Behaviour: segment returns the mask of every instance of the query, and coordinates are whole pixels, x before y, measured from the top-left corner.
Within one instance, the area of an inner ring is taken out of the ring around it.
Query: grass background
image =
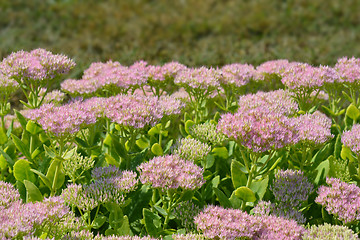
[[[341,56],[360,57],[360,1],[354,0],[208,0],[53,0],[0,0],[0,55],[1,59],[14,51],[42,48],[58,53],[63,53],[74,59],[78,65],[71,77],[80,77],[82,72],[91,62],[113,60],[128,65],[142,58],[152,64],[159,64],[173,60],[178,61],[189,66],[214,66],[237,62],[257,65],[268,60],[285,58],[294,61],[331,65]]]

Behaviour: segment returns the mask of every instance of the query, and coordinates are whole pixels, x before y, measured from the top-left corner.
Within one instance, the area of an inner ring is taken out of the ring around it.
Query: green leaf
[[[123,223],[120,228],[117,229],[117,232],[119,236],[132,236],[133,234],[130,228],[129,220],[127,216],[125,215],[123,218]]]
[[[345,91],[342,91],[343,96],[351,103],[353,100]]]
[[[158,206],[154,205],[153,207],[162,215],[165,217],[169,214],[166,212],[167,211],[162,208]]]
[[[242,186],[246,186],[247,180],[245,173],[241,170],[241,166],[239,162],[235,160],[232,160],[231,167],[231,178],[234,188],[237,189],[237,188]]]
[[[339,134],[336,139],[334,150],[334,157],[336,158],[340,158],[340,156],[342,148],[341,135]]]
[[[24,180],[28,180],[32,182],[36,182],[36,178],[33,172],[31,172],[30,162],[26,160],[22,159],[19,160],[15,162],[13,169],[14,171],[14,176],[18,181],[23,182]]]
[[[246,187],[240,187],[235,190],[235,195],[239,198],[246,202],[254,202],[256,201],[256,197],[254,193],[250,188]]]
[[[32,152],[31,157],[33,159],[34,159],[40,154],[43,152],[41,148],[41,146],[37,148]]]
[[[42,127],[38,124],[34,122],[31,120],[29,120],[26,125],[26,130],[32,134],[32,135],[36,135],[43,131]]]
[[[124,146],[116,139],[114,135],[111,135],[112,141],[111,140],[113,147],[114,145],[115,150],[119,156],[125,159],[129,158],[128,157],[127,152]]]
[[[16,136],[13,134],[11,134],[13,141],[16,147],[28,160],[32,160],[30,153],[27,146]]]
[[[23,129],[26,129],[27,121],[25,118],[19,111],[15,110],[14,111],[16,116]]]
[[[185,130],[187,134],[190,134],[190,130],[195,124],[195,122],[191,120],[187,120],[185,123]]]
[[[109,223],[112,227],[116,229],[120,227],[123,223],[124,218],[123,220],[124,215],[123,212],[120,207],[116,207],[111,210],[113,211],[110,211],[109,219]]]
[[[323,105],[322,104],[322,108],[326,115],[327,114],[329,116],[335,116],[335,114],[332,110],[327,107]]]
[[[347,109],[346,111],[346,115],[351,118],[351,119],[356,120],[358,119],[360,115],[360,111],[359,110],[355,105],[351,104],[350,104]]]
[[[32,201],[30,202],[38,201],[42,201],[43,199],[43,197],[39,189],[31,182],[27,180],[23,180],[24,184],[27,191],[27,202]]]
[[[77,147],[75,147],[73,148],[67,152],[66,153],[63,157],[65,159],[71,159],[73,157],[77,150]]]
[[[111,146],[112,140],[111,136],[109,135],[111,134],[107,134],[103,142],[104,145]]]
[[[26,191],[27,193],[24,183],[21,182],[17,180],[16,183],[16,188],[18,189],[21,199],[24,199],[22,200],[26,201]]]
[[[156,125],[149,130],[148,133],[150,136],[154,136],[156,134],[160,134],[161,127],[161,123],[160,125],[158,124]]]
[[[41,143],[44,143],[48,141],[49,139],[46,133],[45,132],[41,132],[39,135],[39,141],[40,139]]]
[[[149,147],[149,143],[146,139],[142,138],[141,138],[137,140],[136,139],[136,144],[140,149],[144,149]]]
[[[1,145],[5,144],[8,140],[8,137],[5,132],[3,128],[0,127],[0,145]]]
[[[329,173],[330,168],[330,164],[329,160],[326,160],[319,164],[319,165],[315,170],[315,178],[314,183],[317,185],[321,184],[326,181],[325,180]]]
[[[105,236],[110,236],[118,234],[116,233],[118,232],[113,229],[107,229],[105,232]]]
[[[269,178],[270,177],[266,176],[267,177],[259,181],[253,181],[250,186],[250,189],[257,195],[259,200],[262,200],[265,194],[268,187]]]
[[[38,175],[47,187],[51,190],[52,187],[51,184],[50,180],[42,173],[34,169],[30,169],[30,171],[31,171]]]
[[[216,195],[221,206],[227,208],[231,208],[232,206],[232,205],[230,201],[226,195],[219,189],[217,188],[215,188],[213,189]]]
[[[62,161],[60,159],[56,158],[54,158],[51,163],[48,169],[46,176],[49,180],[51,183],[52,188],[53,190],[60,189],[64,183],[65,181],[65,175],[63,169]]]
[[[188,201],[192,199],[194,194],[194,191],[188,190],[190,191],[187,191],[183,192],[183,193],[180,198],[179,201],[179,202]]]
[[[201,163],[204,168],[207,169],[211,168],[214,164],[215,163],[215,159],[213,155],[210,154],[206,156],[205,160],[206,161]]]
[[[219,112],[216,112],[213,119],[214,119],[215,122],[218,122],[220,118],[221,117]]]
[[[54,158],[57,157],[56,153],[47,146],[45,145],[43,145],[45,150],[45,152],[50,158]]]
[[[340,155],[343,160],[349,159],[351,162],[355,162],[356,160],[356,158],[354,157],[350,148],[343,145],[342,148]]]
[[[1,147],[0,146],[0,152],[2,155],[6,160],[8,164],[12,167],[13,167],[15,163],[13,159],[4,151],[3,151]]]
[[[161,218],[157,215],[149,210],[145,208],[143,210],[143,215],[146,229],[148,234],[153,237],[158,237],[161,230],[160,225],[159,223]]]
[[[119,162],[114,158],[110,155],[106,153],[105,154],[105,158],[106,162],[110,165],[115,165],[113,166],[119,167]]]
[[[87,142],[82,139],[78,137],[75,137],[75,140],[77,144],[81,146],[81,147],[86,149],[90,147]]]
[[[242,201],[242,200],[235,195],[235,191],[234,190],[229,199],[230,203],[231,201],[232,208],[237,209],[239,209],[241,207]]]
[[[151,150],[152,153],[157,156],[162,156],[164,154],[163,151],[163,150],[159,143],[156,143],[152,145]]]
[[[91,225],[92,225],[92,228],[97,229],[98,229],[106,222],[107,218],[106,216],[98,215],[93,221]]]
[[[173,143],[173,139],[170,140],[170,142],[169,140],[165,146],[164,153],[167,154],[170,150]]]
[[[215,147],[212,151],[214,156],[217,156],[223,159],[227,159],[229,155],[228,152],[227,148],[225,147]]]
[[[316,168],[318,165],[330,155],[331,145],[331,143],[328,143],[316,153],[313,157],[311,161],[312,165],[312,169]]]

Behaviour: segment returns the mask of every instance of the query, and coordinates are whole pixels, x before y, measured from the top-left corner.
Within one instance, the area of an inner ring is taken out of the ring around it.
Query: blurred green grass
[[[100,1],[96,0],[0,0],[0,58],[5,57],[13,51],[28,50],[41,47],[57,53],[63,53],[75,59],[78,65],[72,77],[80,77],[82,70],[88,67],[91,62],[112,59],[128,65],[142,58],[152,64],[159,64],[173,60],[178,61],[189,66],[198,66],[202,65],[213,66],[237,62],[257,65],[268,60],[284,58],[294,61],[331,65],[341,56],[360,56],[360,1],[352,0],[221,0],[131,0],[127,1],[107,0]]]

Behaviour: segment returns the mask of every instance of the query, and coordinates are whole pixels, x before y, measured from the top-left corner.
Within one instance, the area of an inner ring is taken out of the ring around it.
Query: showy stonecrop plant
[[[174,218],[173,211],[181,202],[190,200],[193,196],[195,191],[201,187],[204,183],[203,172],[204,170],[196,165],[191,161],[185,161],[175,154],[162,157],[156,157],[147,162],[141,164],[137,169],[139,171],[141,183],[150,185],[153,189],[152,196],[150,203],[151,210],[144,208],[143,213],[146,228],[150,235],[157,236],[172,233],[168,228],[169,221]],[[155,219],[160,220],[159,214],[165,217],[163,224],[158,225],[154,225]]]
[[[19,51],[11,54],[0,62],[0,72],[7,77],[16,81],[23,91],[28,102],[22,102],[25,106],[31,109],[40,107],[45,96],[40,96],[41,88],[46,87],[48,90],[54,80],[63,74],[67,73],[75,66],[75,62],[66,56],[52,53],[43,49],[36,49],[29,52],[23,51]]]
[[[136,173],[131,171],[122,171],[115,166],[94,168],[92,172],[92,182],[83,185],[75,184],[68,185],[68,187],[62,191],[61,196],[68,205],[72,207],[73,211],[78,210],[88,230],[99,229],[107,222],[109,226],[104,235],[125,235],[126,233],[130,233],[128,217],[124,215],[122,209],[130,203],[131,199],[127,197],[128,193],[136,189],[138,182]]]
[[[235,190],[234,194],[242,200],[242,209],[244,210],[246,206],[246,202],[255,202],[257,199],[254,193],[251,189],[252,184],[260,184],[258,198],[262,198],[266,190],[268,180],[267,176],[276,166],[282,158],[275,154],[278,150],[290,145],[295,144],[298,140],[297,129],[292,119],[288,117],[297,106],[295,105],[286,105],[286,96],[283,92],[278,91],[263,95],[262,93],[240,98],[240,102],[245,104],[239,104],[239,108],[237,112],[233,114],[226,114],[222,115],[217,127],[224,134],[236,143],[237,159],[233,161],[231,168],[232,179]],[[257,105],[259,103],[247,100],[257,97],[263,98],[263,104]],[[275,100],[283,98],[285,101]]]
[[[184,88],[189,95],[191,106],[193,112],[190,112],[192,115],[195,123],[199,123],[204,120],[210,115],[209,110],[207,106],[208,101],[217,96],[217,92],[220,88],[220,84],[219,80],[220,76],[217,70],[213,68],[200,67],[202,68],[189,68],[179,72],[175,78],[174,83],[179,86]]]

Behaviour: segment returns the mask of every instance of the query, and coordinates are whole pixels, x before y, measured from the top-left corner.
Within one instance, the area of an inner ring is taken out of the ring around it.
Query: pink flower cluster
[[[19,51],[11,54],[3,60],[0,64],[0,72],[10,78],[12,78],[19,82],[29,81],[37,81],[42,82],[53,78],[58,75],[67,73],[75,66],[75,62],[66,56],[52,53],[43,49],[36,49],[29,52],[23,51]]]
[[[207,206],[200,214],[195,217],[195,223],[197,224],[198,230],[202,231],[205,237],[212,239],[229,239],[229,240],[241,238],[241,237],[260,240],[276,240],[280,239],[287,240],[289,239],[294,240],[301,239],[301,237],[305,231],[303,227],[299,225],[293,220],[289,220],[274,216],[254,216],[247,214],[247,213],[237,209],[226,209],[216,206]]]
[[[260,65],[256,67],[256,72],[257,72],[259,77],[261,78],[265,77],[260,75],[267,74],[279,74],[289,65],[289,61],[285,59],[280,59],[278,60],[273,60],[265,62]]]
[[[289,116],[294,115],[299,109],[298,105],[293,99],[291,95],[288,91],[280,89],[278,90],[267,92],[258,91],[257,93],[244,95],[239,97],[238,106],[239,104],[239,111],[247,111],[255,109],[261,107],[268,108],[268,111]]]
[[[286,68],[284,70],[281,74],[282,78],[281,80],[284,85],[290,89],[294,90],[309,89],[318,89],[326,83],[333,83],[337,78],[338,80],[338,75],[336,71],[332,68],[324,66],[318,67],[314,67],[310,65],[303,63],[296,63],[298,64],[293,64]]]
[[[186,69],[187,67],[184,65],[177,62],[170,62],[168,63],[167,63],[162,66],[152,65],[148,65],[146,69],[149,75],[149,79],[152,81],[161,81],[159,82],[166,80],[166,78],[173,78],[180,72]]]
[[[337,219],[341,220],[345,224],[360,220],[360,188],[354,184],[351,184],[343,182],[339,179],[333,178],[327,178],[326,183],[330,186],[321,186],[318,190],[318,196],[314,201],[319,204],[324,206],[328,213],[334,215]]]
[[[334,68],[338,72],[339,76],[338,82],[354,83],[358,83],[360,79],[360,59],[354,57],[350,58],[345,57],[338,59],[338,60]]]
[[[210,93],[214,90],[220,87],[219,79],[220,77],[219,73],[213,68],[199,67],[201,68],[192,68],[186,69],[178,73],[174,80],[175,84],[176,84],[185,88],[195,89],[200,90],[206,91],[206,92]]]
[[[19,84],[14,80],[4,75],[0,72],[0,102],[6,101],[10,94],[14,93],[19,87]]]
[[[129,67],[123,66],[118,62],[109,61],[105,63],[98,62],[92,63],[88,69],[84,71],[82,79],[80,80],[69,79],[62,82],[61,86],[62,90],[71,94],[72,95],[89,95],[100,91],[117,92],[121,92],[121,90],[125,90],[125,91],[129,88],[143,84],[147,81],[147,77],[146,71],[139,68],[139,66],[143,66],[136,63],[135,67]]]
[[[4,208],[6,208],[10,206],[11,204],[20,200],[20,195],[18,191],[12,184],[4,182],[5,181],[0,181],[0,211]]]
[[[316,113],[310,114],[305,114],[293,119],[296,123],[298,131],[297,132],[299,137],[299,141],[312,146],[317,146],[322,144],[333,138],[335,136],[331,132],[331,127],[332,123],[330,119],[324,114],[318,111],[314,112]]]
[[[360,155],[360,124],[357,124],[353,125],[351,130],[343,132],[341,140],[344,145],[344,146],[349,147],[352,151],[358,155]]]
[[[21,239],[25,236],[31,236],[37,229],[41,229],[50,224],[50,226],[59,222],[67,215],[70,214],[70,209],[65,205],[63,200],[59,197],[54,197],[50,198],[46,198],[43,202],[39,202],[22,204],[20,200],[13,203],[7,208],[3,208],[0,212],[0,239]]]
[[[184,106],[181,101],[171,97],[162,97],[159,99],[153,96],[125,95],[121,95],[123,94],[106,99],[106,103],[104,111],[105,117],[109,118],[112,121],[124,126],[130,126],[136,128],[142,128],[147,125],[153,125],[164,116],[176,114],[179,114]]]
[[[201,187],[204,183],[203,174],[203,169],[194,163],[190,161],[186,161],[182,159],[175,155],[167,155],[153,158],[148,162],[143,163],[136,169],[139,171],[141,183],[146,184],[150,184],[154,188],[160,188],[164,190],[169,189],[175,189],[180,188],[188,190],[194,190]]]
[[[221,84],[227,86],[240,87],[247,84],[250,80],[254,78],[255,74],[255,68],[251,65],[247,64],[233,63],[235,64],[231,64],[223,66],[219,71],[220,76],[219,80]]]
[[[234,114],[229,113],[221,116],[217,128],[220,131],[230,138],[241,144],[254,152],[264,152],[273,149],[279,149],[288,145],[296,143],[298,139],[295,126],[292,120],[284,115],[273,112],[269,112],[269,110],[266,106],[262,106],[246,111],[239,111]]]
[[[46,132],[50,132],[56,136],[65,136],[76,133],[82,128],[95,123],[97,119],[95,114],[91,111],[86,104],[81,104],[80,100],[75,102],[70,103],[60,106],[56,106],[52,103],[43,105],[37,109],[28,110],[24,112],[24,116],[30,119],[39,123]]]

